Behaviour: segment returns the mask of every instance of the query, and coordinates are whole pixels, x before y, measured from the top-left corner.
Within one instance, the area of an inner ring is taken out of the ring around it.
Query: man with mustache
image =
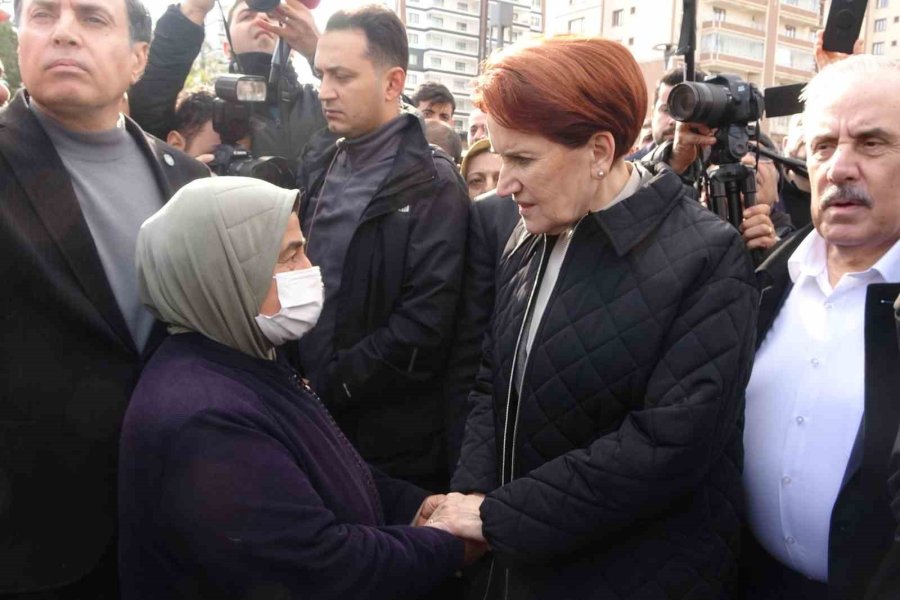
[[[900,288],[900,61],[860,54],[824,68],[807,87],[803,118],[811,192],[811,224],[786,240],[760,268],[762,291],[755,366],[747,389],[744,478],[750,532],[744,548],[747,599],[900,598],[900,572],[893,535],[898,526],[891,512],[888,490],[889,461],[900,421],[900,353],[897,346],[892,306]]]
[[[140,302],[134,257],[138,228],[183,184],[209,173],[203,165],[147,134],[120,112],[124,92],[143,72],[150,35],[150,18],[140,0],[16,0],[14,10],[18,26],[18,60],[24,88],[0,114],[0,363],[0,597],[97,599],[116,597],[115,539],[116,455],[120,423],[143,360],[151,353],[165,331]]]

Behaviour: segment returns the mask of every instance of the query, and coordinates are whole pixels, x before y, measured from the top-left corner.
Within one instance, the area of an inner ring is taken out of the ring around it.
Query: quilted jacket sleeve
[[[495,552],[517,561],[539,561],[609,539],[614,532],[654,517],[691,492],[707,477],[711,467],[723,458],[723,449],[736,431],[743,406],[743,393],[751,371],[758,297],[749,260],[737,235],[732,235],[714,253],[699,279],[689,286],[661,347],[659,359],[648,380],[642,409],[627,413],[618,430],[599,438],[585,448],[565,453],[491,493],[480,508],[486,537]]]

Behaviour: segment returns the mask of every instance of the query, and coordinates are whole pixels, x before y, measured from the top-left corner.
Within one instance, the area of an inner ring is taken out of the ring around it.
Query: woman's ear
[[[600,131],[591,136],[588,142],[588,148],[591,153],[591,168],[592,176],[598,176],[598,173],[608,173],[614,161],[616,146],[612,133],[605,131]],[[598,178],[602,178],[601,174]]]

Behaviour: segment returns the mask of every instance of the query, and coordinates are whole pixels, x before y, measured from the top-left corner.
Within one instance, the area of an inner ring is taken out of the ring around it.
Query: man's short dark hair
[[[671,87],[684,82],[684,71],[682,66],[680,66],[671,68],[665,72],[657,84],[654,91],[654,106],[658,101],[660,88],[663,84]],[[702,81],[707,77],[706,73],[700,70],[695,70],[694,81]]]
[[[462,143],[459,136],[453,128],[448,124],[442,121],[436,120],[427,120],[425,123],[425,136],[428,142],[440,147],[451,156],[457,165],[460,163],[462,154]]]
[[[143,42],[151,43],[152,20],[149,13],[141,0],[124,0],[127,13],[129,28],[129,35],[132,43]],[[20,24],[21,12],[24,0],[14,0],[14,13],[16,25]]]
[[[417,88],[412,98],[412,105],[417,108],[421,103],[426,102],[440,104],[450,103],[452,108],[452,112],[455,112],[456,108],[455,98],[448,88],[439,82],[431,81],[426,81]]]
[[[341,10],[333,14],[327,22],[325,32],[358,29],[366,35],[368,56],[373,63],[386,68],[400,67],[406,72],[408,68],[409,50],[405,27],[395,13],[384,6],[371,4],[352,10]]]
[[[185,140],[185,145],[188,146],[193,138],[207,122],[213,119],[215,96],[207,89],[196,89],[191,91],[184,90],[180,93],[176,102],[174,127],[182,136]]]

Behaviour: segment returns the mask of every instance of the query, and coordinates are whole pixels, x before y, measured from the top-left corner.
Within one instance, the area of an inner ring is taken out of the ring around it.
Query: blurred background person
[[[410,527],[427,492],[369,469],[341,432],[319,399],[284,360],[277,360],[274,347],[300,338],[315,324],[322,309],[323,287],[320,272],[307,258],[296,210],[299,194],[255,179],[218,176],[186,187],[142,227],[136,252],[142,300],[173,334],[162,344],[140,378],[125,418],[120,450],[120,567],[123,599],[200,598],[417,598],[463,565],[466,543],[430,527]]]
[[[459,165],[462,157],[462,143],[459,136],[452,127],[452,126],[441,120],[433,119],[426,119],[424,129],[426,140],[431,144],[438,146],[452,158],[454,164]]]
[[[175,128],[169,132],[166,138],[167,143],[204,162],[208,162],[212,160],[217,146],[222,143],[219,135],[213,128],[213,119],[215,96],[209,89],[200,89],[190,91],[186,90],[179,94],[175,112]]]
[[[742,394],[751,368],[757,293],[751,263],[736,230],[697,203],[675,174],[666,169],[657,174],[623,160],[645,117],[646,89],[638,64],[623,45],[598,38],[563,37],[512,46],[488,62],[476,88],[475,102],[486,114],[493,147],[503,160],[497,194],[513,196],[522,218],[498,272],[494,311],[452,489],[470,495],[450,494],[428,520],[457,534],[487,541],[494,554],[486,598],[673,598],[688,591],[701,598],[727,598],[735,589],[739,531]]]
[[[134,118],[149,132],[164,140],[171,130],[178,130],[175,114],[176,100],[205,39],[204,20],[215,5],[214,0],[185,0],[178,4],[172,4],[157,22],[144,75],[131,91],[131,107]],[[279,38],[284,39],[290,50],[295,51],[312,63],[319,35],[312,13],[300,0],[287,0],[268,14],[255,11],[243,0],[237,0],[228,11],[227,25],[233,46],[226,44],[225,51],[231,58],[230,72],[261,76],[269,79],[272,56]],[[249,151],[255,156],[280,156],[288,159],[291,168],[309,139],[326,125],[315,86],[300,83],[289,60],[277,85],[268,85],[266,104],[251,107]]]
[[[411,99],[411,103],[423,116],[425,120],[438,120],[452,126],[453,118],[456,108],[456,102],[454,97],[447,87],[436,81],[426,81],[416,89]]]
[[[469,114],[467,125],[467,142],[469,147],[480,139],[484,139],[488,137],[485,121],[486,117],[485,113],[476,107],[473,107]]]
[[[501,164],[501,159],[499,155],[492,151],[490,140],[482,139],[469,147],[462,162],[461,173],[467,186],[470,199],[474,200],[479,196],[495,189],[498,181]],[[510,208],[514,205],[509,203]]]

